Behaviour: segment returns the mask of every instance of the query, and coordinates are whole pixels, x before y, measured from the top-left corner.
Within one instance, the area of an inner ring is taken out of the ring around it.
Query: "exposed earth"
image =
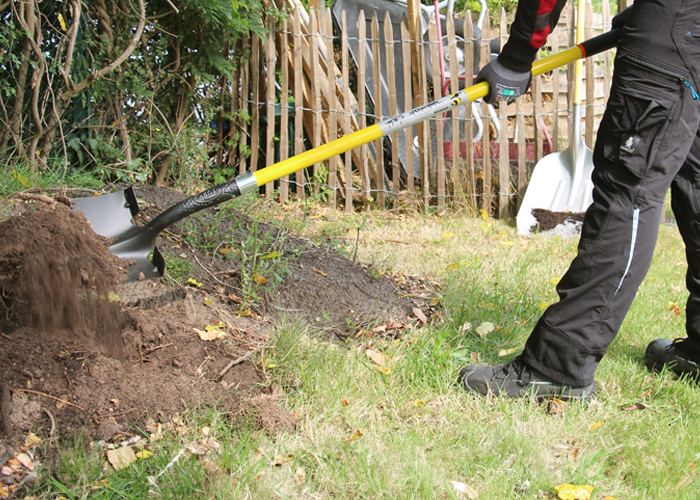
[[[280,321],[302,323],[327,340],[339,342],[360,335],[400,336],[406,325],[430,316],[428,287],[416,277],[389,278],[372,272],[329,247],[291,236],[287,231],[249,218],[225,205],[191,217],[167,229],[157,241],[168,265],[165,279],[123,284],[128,263],[111,255],[108,240],[95,235],[82,213],[69,210],[70,199],[26,192],[15,199],[0,200],[0,250],[0,390],[0,467],[9,463],[32,433],[47,442],[80,433],[88,440],[108,440],[128,436],[171,419],[191,406],[218,406],[233,415],[253,416],[260,428],[268,432],[294,431],[296,418],[276,402],[281,389],[265,377],[264,361],[270,338]],[[134,222],[140,225],[185,197],[177,192],[150,186],[135,190],[142,209]],[[17,474],[0,478],[6,483],[19,480]]]

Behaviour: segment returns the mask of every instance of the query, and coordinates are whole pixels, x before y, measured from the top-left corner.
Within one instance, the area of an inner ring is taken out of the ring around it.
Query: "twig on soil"
[[[165,348],[170,346],[174,344],[173,343],[169,343],[167,344],[161,345],[151,348],[146,349],[144,353],[149,354],[157,350]]]
[[[360,241],[364,243],[368,243],[381,242],[401,244],[410,245],[416,243],[402,240],[386,238],[378,238],[374,239],[366,238],[359,238],[357,239],[353,236],[342,236],[334,236],[329,239],[353,240]]]
[[[43,408],[43,410],[49,418],[51,425],[49,436],[50,440],[54,437],[54,433],[56,429],[56,427],[55,420],[53,416],[47,409]]]
[[[237,365],[245,361],[261,349],[271,346],[263,346],[250,352],[241,357],[238,358],[230,362],[225,368],[221,370],[219,374],[219,378],[223,377],[232,367]]]
[[[27,389],[17,388],[16,391],[19,391],[38,395],[43,396],[68,405],[74,407],[83,411],[86,409],[79,406],[59,398],[50,395],[45,393],[40,392]]]
[[[194,259],[201,268],[213,279],[217,282],[222,285],[230,288],[234,290],[239,291],[239,289],[220,280],[210,271],[203,266],[197,257],[195,253],[192,254],[192,255]]]
[[[19,192],[14,195],[23,200],[40,201],[48,204],[53,207],[57,202],[56,200],[42,193],[33,193]]]
[[[13,340],[9,335],[2,333],[0,333],[0,337],[1,336],[11,341],[13,341]]]

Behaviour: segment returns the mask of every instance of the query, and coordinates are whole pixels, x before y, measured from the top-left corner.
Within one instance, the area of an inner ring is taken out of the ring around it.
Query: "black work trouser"
[[[688,267],[687,284],[690,294],[687,306],[688,347],[700,354],[700,136],[698,132],[700,105],[691,71],[681,71],[684,63],[680,56],[669,64],[654,57],[653,44],[638,52],[622,44],[617,57],[610,99],[598,133],[594,154],[594,200],[586,213],[577,256],[556,288],[561,299],[545,311],[526,343],[522,358],[527,364],[551,378],[572,386],[583,386],[593,382],[595,370],[617,332],[650,265],[658,233],[659,223],[665,195],[671,185],[674,212],[687,249]]]

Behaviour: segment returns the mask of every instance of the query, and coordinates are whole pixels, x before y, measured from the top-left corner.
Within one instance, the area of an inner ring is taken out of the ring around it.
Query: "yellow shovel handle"
[[[489,88],[488,83],[482,82],[422,106],[403,113],[285,160],[251,173],[244,174],[236,178],[242,195],[259,187],[317,163],[393,133],[437,115],[486,96]],[[536,76],[613,47],[619,38],[621,30],[616,29],[593,38],[576,46],[533,63],[532,74]]]

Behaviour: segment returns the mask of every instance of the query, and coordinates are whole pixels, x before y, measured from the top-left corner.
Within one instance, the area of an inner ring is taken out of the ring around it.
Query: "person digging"
[[[557,286],[559,301],[545,310],[525,344],[523,352],[508,363],[492,367],[471,365],[460,370],[459,381],[467,391],[482,395],[493,394],[514,398],[525,397],[587,400],[596,392],[594,373],[615,336],[650,265],[658,233],[665,195],[670,187],[673,211],[686,248],[688,299],[686,309],[687,337],[671,341],[662,337],[651,342],[646,349],[646,366],[653,371],[667,367],[681,377],[699,378],[700,351],[700,97],[696,91],[700,82],[700,26],[696,15],[700,10],[700,0],[638,0],[613,19],[613,28],[624,26],[618,47],[610,96],[597,136],[594,153],[593,201],[586,212],[576,257]],[[558,19],[566,0],[520,0],[508,41],[498,58],[483,68],[476,81],[488,81],[491,89],[486,102],[515,98],[527,91],[531,80],[530,66]]]

